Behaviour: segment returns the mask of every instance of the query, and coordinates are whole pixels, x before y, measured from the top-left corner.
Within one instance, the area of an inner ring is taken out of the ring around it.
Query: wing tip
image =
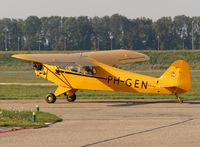
[[[27,54],[15,54],[10,57],[15,58],[28,61],[35,61],[37,60]]]
[[[10,57],[14,58],[18,58],[18,59],[22,58],[22,55],[24,54],[15,54]]]

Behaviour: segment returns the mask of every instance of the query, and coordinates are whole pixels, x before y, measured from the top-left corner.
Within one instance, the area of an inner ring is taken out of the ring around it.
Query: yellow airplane
[[[171,94],[175,95],[178,99],[181,104],[182,100],[179,98],[178,94],[186,92],[190,90],[191,86],[190,69],[189,65],[186,61],[182,60],[178,60],[172,63],[162,76],[158,78],[139,74],[117,68],[116,65],[122,64],[126,64],[134,62],[139,62],[149,60],[149,57],[141,53],[133,51],[127,50],[111,50],[109,51],[98,51],[78,53],[66,54],[17,54],[12,56],[12,57],[29,61],[33,61],[33,66],[36,75],[56,84],[58,87],[54,93],[47,94],[46,99],[47,103],[54,103],[57,97],[63,94],[66,95],[68,101],[72,102],[76,100],[76,94],[75,94],[77,90],[95,90],[110,91],[133,92],[147,93],[162,94]]]

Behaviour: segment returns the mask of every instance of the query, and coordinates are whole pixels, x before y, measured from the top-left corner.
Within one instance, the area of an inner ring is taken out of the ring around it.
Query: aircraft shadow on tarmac
[[[152,99],[148,100],[148,99],[146,100],[84,100],[73,102],[76,103],[81,103],[85,104],[100,103],[108,104],[109,107],[126,107],[130,106],[145,105],[149,104],[164,103],[179,103],[178,100],[174,99],[163,100],[161,99]],[[200,104],[200,101],[197,99],[186,99],[184,100],[183,98],[183,105],[184,103],[189,104]],[[64,104],[67,102],[57,102],[57,104]]]
[[[161,103],[177,103],[179,102],[175,99],[172,99],[168,100],[91,100],[77,101],[74,103],[104,103],[109,105],[107,106],[114,107],[124,107],[129,106],[144,105],[150,104]]]
[[[127,100],[129,101],[125,100],[95,100],[79,101],[75,102],[78,103],[105,103],[109,105],[107,106],[114,107],[126,107],[130,106],[145,105],[149,104],[164,103],[179,103],[176,99],[172,99],[166,100],[158,99],[160,100]],[[182,103],[193,104],[200,104],[200,101],[197,101],[197,99],[189,99],[185,100],[183,99],[184,102]]]
[[[121,104],[112,104],[107,106],[114,107],[125,107],[130,106],[145,105],[149,104],[164,103],[177,103],[177,101],[175,100],[152,100],[148,101],[150,100],[147,100],[143,101],[133,101],[121,102]]]
[[[200,101],[194,101],[196,100],[192,101],[187,101],[184,103],[193,104],[200,104]]]
[[[125,106],[123,107],[129,106],[144,105],[150,104],[163,103],[180,103],[176,100],[154,100],[156,101],[152,100],[154,101],[150,100],[152,101],[135,101],[137,102],[131,101],[119,104],[110,105],[108,106],[115,107],[121,107]],[[196,105],[200,104],[200,100],[199,102],[197,99],[187,99],[189,100],[184,100],[183,103],[184,105],[184,103],[189,104],[198,104]]]

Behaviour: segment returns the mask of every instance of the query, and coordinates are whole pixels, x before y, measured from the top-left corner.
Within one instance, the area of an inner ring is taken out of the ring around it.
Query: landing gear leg
[[[177,100],[178,98],[179,103],[183,103],[183,100],[176,94],[175,93]]]

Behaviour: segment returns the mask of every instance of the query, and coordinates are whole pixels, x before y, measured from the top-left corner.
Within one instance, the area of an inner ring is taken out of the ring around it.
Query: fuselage
[[[42,70],[35,70],[36,75],[37,75],[45,79],[54,83],[59,86],[64,87],[67,89],[94,90],[112,91],[131,92],[152,93],[173,94],[173,89],[159,87],[158,82],[158,78],[153,77],[127,71],[110,66],[107,65],[104,69],[100,67],[96,66],[95,69],[95,73],[93,74],[84,73],[79,71],[73,71],[66,69],[60,68],[55,66],[44,64]]]

